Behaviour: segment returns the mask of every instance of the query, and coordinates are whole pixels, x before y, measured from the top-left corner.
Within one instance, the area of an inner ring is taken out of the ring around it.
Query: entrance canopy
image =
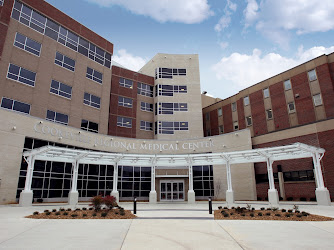
[[[50,146],[46,146],[29,151],[25,151],[22,156],[26,157],[33,156],[35,160],[40,160],[72,163],[77,161],[81,164],[98,164],[111,165],[116,162],[119,165],[144,166],[164,166],[177,167],[193,165],[216,165],[229,163],[230,164],[265,162],[269,159],[273,161],[296,159],[313,157],[316,154],[323,155],[325,151],[324,149],[315,147],[300,143],[295,143],[290,145],[275,147],[255,149],[242,151],[237,151],[217,153],[191,154],[163,155],[141,154],[132,154],[89,151],[65,148]]]

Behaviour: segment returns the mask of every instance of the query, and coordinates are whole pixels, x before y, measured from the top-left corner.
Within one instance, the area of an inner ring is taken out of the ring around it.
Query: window
[[[164,85],[160,84],[156,86],[156,95],[163,96],[173,96],[175,92],[176,93],[187,93],[187,86],[183,85]]]
[[[128,88],[131,88],[132,90],[133,86],[133,81],[128,79],[122,78],[119,79],[120,86]]]
[[[186,69],[181,69],[163,68],[157,68],[155,71],[155,79],[162,78],[172,79],[174,75],[175,76],[186,76]]]
[[[269,120],[273,118],[273,116],[272,109],[270,109],[266,110],[267,121],[268,120]]]
[[[132,128],[132,120],[131,118],[123,117],[117,117],[117,126],[121,127]]]
[[[247,126],[251,126],[252,124],[252,118],[253,117],[250,116],[246,117],[246,124]]]
[[[257,185],[259,183],[267,183],[269,182],[268,178],[268,174],[256,174],[255,176]],[[273,173],[274,181],[275,182],[277,183],[279,181],[278,178],[278,173]]]
[[[158,124],[158,130],[159,134],[174,134],[174,131],[184,130],[188,130],[188,122],[165,122],[159,121]]]
[[[211,130],[209,128],[207,131],[206,129],[206,134],[207,136],[211,136]]]
[[[207,197],[214,196],[214,183],[213,170],[213,166],[211,165],[205,165],[203,166],[193,166],[193,187],[195,194],[196,197]]]
[[[121,106],[129,108],[132,108],[133,102],[134,101],[130,98],[123,97],[119,96],[118,105]]]
[[[173,114],[174,112],[181,111],[188,111],[187,104],[188,103],[159,103],[159,114]]]
[[[235,112],[237,109],[237,104],[238,103],[234,102],[232,104],[232,112]]]
[[[53,93],[60,96],[71,99],[72,89],[72,87],[60,82],[56,81],[57,80],[52,80],[50,89],[50,93]]]
[[[153,112],[153,104],[144,102],[141,102],[141,110],[144,111]]]
[[[12,14],[12,18],[13,18],[37,31],[76,51],[83,55],[108,68],[112,67],[111,66],[111,54],[105,51],[77,35],[68,30],[67,29],[36,11],[16,0],[15,0],[13,9]]]
[[[100,108],[100,97],[98,97],[88,93],[84,93],[84,104],[97,108]]]
[[[224,132],[224,126],[222,125],[220,126],[219,127],[219,134],[223,134]]]
[[[264,98],[268,98],[269,96],[269,88],[265,88],[264,90],[263,88],[263,92]]]
[[[56,64],[69,70],[74,71],[75,69],[75,61],[72,59],[58,52],[56,52],[55,63]]]
[[[137,93],[144,96],[153,97],[153,86],[148,85],[143,83],[137,83],[138,92]]]
[[[286,90],[290,90],[291,88],[291,82],[289,78],[288,80],[284,81],[284,89]]]
[[[206,121],[210,121],[210,113],[209,112],[205,114],[205,119]]]
[[[247,97],[244,97],[244,106],[250,105],[249,104],[249,96],[245,96]]]
[[[309,81],[312,81],[317,80],[317,77],[315,69],[312,70],[308,72]]]
[[[218,116],[222,116],[222,108],[218,108]]]
[[[16,35],[14,43],[15,46],[33,54],[37,56],[40,56],[41,46],[41,44],[19,33],[16,33]]]
[[[26,114],[30,114],[30,105],[25,103],[14,100],[4,97],[3,96],[1,103],[1,107],[4,108],[15,111],[21,112]]]
[[[141,121],[140,125],[140,129],[142,130],[149,131],[153,131],[153,123],[151,122],[145,121]]]
[[[4,2],[4,0],[0,0],[0,6],[3,6]]]
[[[103,74],[96,70],[92,69],[88,67],[87,66],[87,70],[86,77],[101,84],[102,84]]]
[[[313,170],[304,170],[300,171],[295,171],[283,172],[284,181],[286,182],[293,181],[313,181],[314,179],[314,174]]]
[[[47,110],[46,120],[52,121],[53,122],[60,123],[66,125],[68,125],[68,115],[67,115],[53,111],[49,110]]]
[[[313,95],[313,98],[314,106],[318,106],[322,105],[322,100],[320,92],[319,94]]]
[[[238,130],[239,129],[238,122],[239,121],[235,121],[233,122],[234,130]]]
[[[7,75],[7,78],[11,79],[18,82],[32,86],[36,85],[35,84],[36,77],[36,73],[23,68],[10,63]]]
[[[294,102],[290,102],[289,104],[288,102],[288,112],[291,113],[295,112],[295,106]]]
[[[96,123],[86,120],[82,119],[81,125],[81,129],[91,132],[98,133],[98,126],[100,126]]]

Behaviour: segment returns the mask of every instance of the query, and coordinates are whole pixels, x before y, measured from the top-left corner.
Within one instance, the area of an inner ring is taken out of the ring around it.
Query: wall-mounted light
[[[13,126],[12,129],[15,130],[16,130],[16,126]]]
[[[78,134],[81,134],[81,131],[78,131]]]
[[[97,144],[94,144],[94,147],[97,147]]]
[[[237,133],[235,133],[235,136],[239,136],[239,134]]]
[[[39,121],[40,124],[43,124],[43,121]]]
[[[62,140],[62,137],[57,138],[60,140]]]

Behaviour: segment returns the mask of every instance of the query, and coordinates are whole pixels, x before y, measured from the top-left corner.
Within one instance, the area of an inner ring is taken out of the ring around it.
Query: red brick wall
[[[214,135],[219,135],[218,120],[218,111],[216,110],[212,110],[210,113],[210,125],[211,133],[212,137]]]
[[[224,133],[234,132],[233,127],[232,115],[231,104],[229,104],[222,107],[223,111],[223,117],[224,129]]]
[[[313,103],[312,97],[310,89],[310,84],[308,80],[307,73],[308,72],[304,72],[302,73],[292,77],[291,80],[292,87],[294,95],[299,94],[299,98],[295,98],[295,103],[298,120],[299,125],[307,124],[316,121],[315,113]]]
[[[334,90],[334,61],[333,63],[329,63],[330,77],[331,75],[332,85]]]
[[[286,101],[285,96],[285,91],[283,87],[283,82],[279,82],[270,86],[269,87],[272,105],[274,120],[275,126],[275,130],[279,130],[283,129],[288,128],[290,127]]]
[[[325,109],[327,119],[330,118],[334,118],[334,98],[333,81],[331,77],[330,71],[329,64],[324,64],[322,65],[317,67],[316,70],[319,83],[321,91],[322,98]]]
[[[258,135],[265,134],[268,132],[267,127],[266,117],[264,103],[263,96],[263,92],[264,91],[260,90],[249,95],[250,99],[253,128],[255,136]]]
[[[244,109],[244,105],[243,100],[242,98],[237,101],[237,105],[238,119],[239,129],[243,129],[246,128],[245,116]]]
[[[0,60],[3,50],[5,41],[7,33],[8,27],[10,20],[11,12],[14,1],[15,0],[6,0],[4,3],[4,5],[0,7]]]

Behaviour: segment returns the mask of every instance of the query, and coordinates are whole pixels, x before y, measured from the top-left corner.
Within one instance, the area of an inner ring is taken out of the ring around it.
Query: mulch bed
[[[334,220],[334,218],[322,216],[311,214],[304,212],[294,211],[290,212],[286,211],[287,212],[282,212],[282,210],[275,210],[277,211],[269,210],[255,210],[239,209],[236,208],[232,209],[220,209],[214,211],[214,219],[217,220],[274,220],[297,221],[329,221]],[[259,213],[262,213],[262,216],[259,216]],[[250,215],[253,214],[253,216]]]
[[[56,210],[58,211],[51,210],[47,212],[45,211],[40,213],[27,216],[25,217],[27,218],[40,219],[132,219],[136,218],[136,215],[132,214],[130,210],[124,210],[124,214],[123,215],[119,208],[113,208],[115,209],[107,210],[109,209],[104,209],[99,211],[91,210],[74,210],[68,211],[66,208],[65,211]]]

